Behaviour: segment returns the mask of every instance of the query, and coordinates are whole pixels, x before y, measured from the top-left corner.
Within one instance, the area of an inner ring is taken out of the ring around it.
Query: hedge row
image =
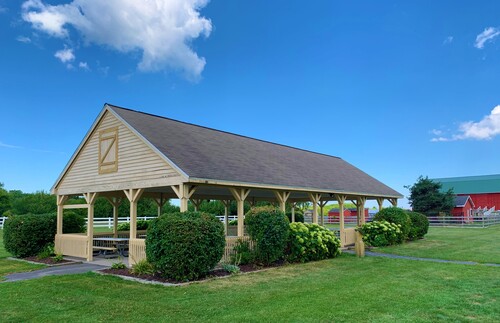
[[[37,255],[40,252],[49,244],[54,242],[57,224],[57,216],[54,214],[44,214],[40,215],[14,215],[8,218],[4,224],[3,239],[5,248],[8,252],[17,257],[28,257]],[[73,212],[66,212],[63,221],[63,233],[80,233],[85,231],[85,218]]]

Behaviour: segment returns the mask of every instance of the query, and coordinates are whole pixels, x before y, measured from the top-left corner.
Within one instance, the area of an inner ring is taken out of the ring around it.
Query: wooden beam
[[[286,191],[274,191],[274,193],[279,204],[279,206],[282,212],[286,212],[286,203],[290,195],[290,192]]]
[[[130,203],[130,215],[129,213],[130,219],[130,239],[136,239],[137,237],[137,203],[144,191],[145,190],[141,188],[139,189],[130,189],[124,190],[124,192],[128,199]]]
[[[387,200],[389,200],[393,207],[397,207],[397,205],[398,199],[396,198],[390,198]]]
[[[69,196],[63,195],[59,195],[56,197],[57,205],[57,219],[56,230],[56,234],[62,234],[63,232],[63,219],[64,207],[64,203],[68,200]]]
[[[295,222],[295,212],[296,202],[292,202],[291,205],[291,221],[292,223]]]
[[[358,226],[364,225],[365,221],[365,215],[364,208],[366,200],[366,197],[358,196],[360,197],[357,197],[355,205],[357,206],[357,218]],[[365,253],[365,247],[364,242],[363,242],[361,233],[360,233],[356,231],[356,236],[355,245],[356,255],[359,257],[364,257]]]
[[[182,184],[180,185],[175,185],[171,186],[171,187],[179,199],[180,201],[180,211],[185,213],[188,209],[188,201],[192,196],[195,192],[197,188],[197,186],[193,185]]]
[[[67,205],[62,205],[63,209],[84,209],[88,208],[90,204],[71,204]]]
[[[344,214],[344,204],[346,200],[347,197],[344,195],[340,195],[336,194],[335,197],[339,205],[339,225],[340,233],[341,247],[345,247],[345,233]]]
[[[233,196],[237,202],[237,206],[238,226],[238,233],[237,233],[240,237],[244,236],[244,202],[245,200],[248,196],[250,192],[250,189],[242,188],[234,188],[230,187],[229,189]]]
[[[313,209],[312,222],[317,224],[318,222],[318,209],[318,204],[321,198],[321,193],[308,193],[309,198],[313,205]]]
[[[378,207],[378,211],[381,211],[383,206],[383,203],[385,199],[383,198],[377,198],[376,201],[377,199]]]
[[[228,229],[228,219],[230,203],[232,201],[228,200],[222,200],[222,202],[224,206],[224,226],[225,234],[227,237]]]
[[[324,217],[323,210],[324,206],[329,202],[327,201],[320,201],[319,200],[318,205],[320,208],[320,223],[323,227],[324,225]]]
[[[106,197],[106,198],[113,207],[113,237],[116,238],[118,237],[117,231],[118,221],[118,209],[121,204],[123,200],[121,197]]]
[[[96,199],[99,193],[95,193],[89,192],[88,193],[84,193],[83,195],[88,205],[87,226],[87,261],[92,261],[93,259],[93,235],[94,213],[94,204]]]

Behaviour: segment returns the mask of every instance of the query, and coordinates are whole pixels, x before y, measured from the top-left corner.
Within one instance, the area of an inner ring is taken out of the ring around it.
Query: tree
[[[454,193],[452,189],[450,189],[446,192],[441,191],[442,187],[441,183],[435,182],[427,177],[420,176],[417,180],[417,182],[411,186],[404,186],[410,191],[410,195],[408,198],[413,211],[423,213],[428,216],[433,216],[437,215],[441,212],[450,213],[454,205]]]
[[[4,184],[0,182],[0,216],[2,216],[6,211],[10,210],[11,206],[10,198],[8,192],[3,188],[4,186]]]

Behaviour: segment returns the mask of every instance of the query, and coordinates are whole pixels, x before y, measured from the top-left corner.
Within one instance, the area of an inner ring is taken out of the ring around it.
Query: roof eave
[[[364,196],[372,198],[394,198],[399,199],[404,197],[403,195],[379,194],[370,193],[364,192],[356,192],[336,190],[331,190],[318,188],[308,187],[296,187],[283,185],[267,184],[245,182],[222,180],[190,177],[188,181],[189,183],[198,184],[216,185],[225,186],[237,186],[249,188],[268,189],[291,191],[304,192],[318,193],[319,192],[327,194],[334,194],[354,196]]]

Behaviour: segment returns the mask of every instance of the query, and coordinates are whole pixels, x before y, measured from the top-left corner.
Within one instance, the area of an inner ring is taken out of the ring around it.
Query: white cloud
[[[139,51],[143,54],[141,60],[138,64],[138,70],[152,72],[166,70],[181,70],[188,78],[197,79],[203,70],[206,62],[204,58],[197,55],[190,46],[193,40],[203,35],[208,36],[212,29],[211,21],[201,16],[199,11],[208,4],[208,0],[164,0],[148,1],[126,0],[74,0],[66,4],[56,5],[48,5],[39,0],[29,0],[23,3],[23,19],[31,23],[33,27],[54,37],[69,39],[71,33],[68,27],[73,27],[82,37],[86,44],[98,44],[125,53]]]
[[[75,56],[73,52],[73,49],[69,48],[65,48],[65,49],[60,50],[55,53],[54,56],[59,59],[62,63],[68,63],[73,61],[74,59],[75,61]]]
[[[485,43],[489,41],[491,41],[495,38],[500,35],[500,30],[497,28],[491,27],[487,27],[483,32],[478,35],[477,34],[476,40],[474,46],[479,49],[483,48]]]
[[[24,36],[19,36],[15,39],[18,41],[24,43],[30,43],[31,41],[32,40],[28,37]]]
[[[6,144],[0,141],[0,147],[7,148],[13,148],[18,149],[23,147],[17,146]]]
[[[443,41],[443,45],[446,45],[452,43],[454,38],[453,36],[449,36]]]
[[[447,137],[442,136],[435,134],[440,137],[431,138],[432,143],[433,142],[454,141],[459,140],[471,139],[476,140],[492,140],[495,136],[500,135],[500,105],[498,105],[494,108],[493,108],[489,115],[483,117],[483,119],[477,122],[470,121],[466,122],[460,124],[458,128],[458,133],[452,135]]]
[[[78,67],[84,70],[88,70],[86,71],[90,70],[90,69],[87,62],[79,62]]]
[[[432,134],[436,136],[439,136],[443,134],[443,131],[441,130],[435,129],[433,129],[429,132]]]

